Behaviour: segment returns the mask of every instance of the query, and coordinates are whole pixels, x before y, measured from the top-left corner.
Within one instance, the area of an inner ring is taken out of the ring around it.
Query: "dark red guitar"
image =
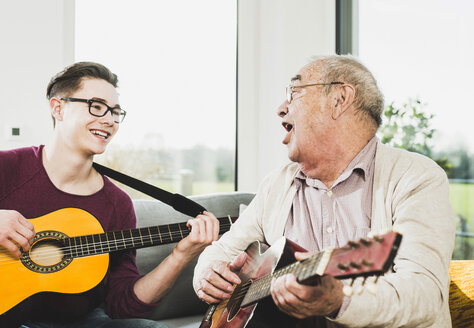
[[[349,242],[346,246],[336,249],[331,249],[318,253],[303,261],[295,261],[294,252],[305,250],[294,243],[282,237],[270,247],[255,241],[247,249],[248,259],[238,274],[242,281],[235,289],[230,298],[219,303],[210,306],[199,328],[245,328],[249,322],[259,322],[250,324],[256,327],[293,327],[298,323],[297,319],[288,316],[278,311],[270,296],[271,279],[290,273],[294,274],[299,282],[305,284],[314,284],[322,275],[330,275],[336,278],[341,279],[382,275],[388,271],[398,250],[402,237],[399,233],[391,232],[384,235],[368,239],[362,239],[357,242]],[[257,302],[259,302],[258,310],[256,311]]]

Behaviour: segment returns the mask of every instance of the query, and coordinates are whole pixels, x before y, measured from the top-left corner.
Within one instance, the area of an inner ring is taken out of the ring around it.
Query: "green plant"
[[[429,114],[424,111],[424,104],[418,99],[410,99],[400,106],[396,106],[394,102],[387,106],[384,112],[384,123],[380,130],[382,143],[422,154],[435,160],[446,172],[450,172],[451,164],[446,157],[443,157],[434,159],[433,154],[431,142],[436,130],[431,127],[431,121],[434,116],[433,114]]]

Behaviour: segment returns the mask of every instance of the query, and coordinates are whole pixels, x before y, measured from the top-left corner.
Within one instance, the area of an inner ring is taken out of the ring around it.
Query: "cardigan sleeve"
[[[432,161],[419,155],[410,155],[385,167],[386,177],[381,179],[382,187],[373,189],[380,194],[374,196],[374,200],[384,204],[375,204],[375,207],[383,207],[395,231],[402,233],[403,237],[398,253],[394,261],[393,271],[380,278],[377,283],[377,293],[374,295],[366,291],[359,295],[354,295],[348,308],[335,322],[352,327],[399,327],[437,326],[450,327],[448,302],[449,292],[449,263],[454,246],[455,228],[454,217],[449,198],[449,184],[445,173]],[[355,281],[355,289],[361,284],[361,278]],[[381,215],[381,211],[375,211],[375,215]]]

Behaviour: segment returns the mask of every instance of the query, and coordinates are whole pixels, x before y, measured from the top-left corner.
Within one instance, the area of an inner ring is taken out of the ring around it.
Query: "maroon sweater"
[[[93,215],[98,219],[105,231],[121,230],[135,228],[136,220],[133,205],[129,196],[104,176],[104,187],[97,192],[88,196],[75,195],[66,193],[56,188],[49,178],[42,164],[42,152],[43,146],[16,149],[8,151],[0,151],[0,209],[9,209],[17,211],[27,218],[34,218],[65,207],[76,207],[85,210]],[[109,270],[106,280],[98,286],[90,291],[79,295],[68,295],[48,293],[42,293],[34,296],[21,304],[18,308],[22,308],[33,317],[52,319],[57,317],[59,312],[63,312],[59,317],[73,318],[84,314],[91,310],[105,300],[106,311],[110,316],[119,318],[130,317],[140,317],[146,315],[156,304],[145,304],[138,299],[133,291],[134,284],[140,277],[135,261],[135,251],[111,252]]]

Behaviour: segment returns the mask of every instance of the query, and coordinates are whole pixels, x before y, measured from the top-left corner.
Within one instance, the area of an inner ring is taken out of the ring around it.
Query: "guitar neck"
[[[96,255],[125,250],[142,248],[178,242],[189,235],[190,231],[187,227],[186,222],[172,224],[124,230],[108,232],[99,234],[85,235],[63,239],[66,248],[66,255],[73,258]],[[219,235],[229,230],[232,223],[235,218],[228,217],[218,218],[219,224]]]
[[[323,274],[331,254],[331,250],[327,250],[316,254],[301,262],[297,261],[259,279],[242,284],[241,288],[244,290],[248,289],[242,301],[241,307],[244,307],[254,303],[268,296],[271,294],[270,289],[272,279],[280,277],[286,274],[293,274],[300,283],[315,276]]]

